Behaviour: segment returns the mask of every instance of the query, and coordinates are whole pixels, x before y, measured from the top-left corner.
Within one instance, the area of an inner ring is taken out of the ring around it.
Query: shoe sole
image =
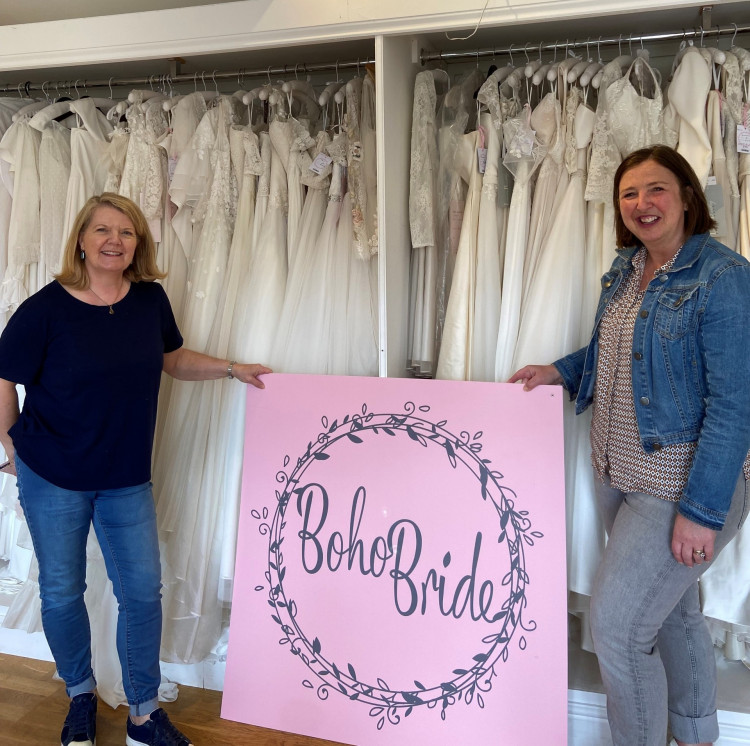
[[[130,736],[126,736],[126,746],[149,746],[146,743],[132,739]]]
[[[69,746],[95,746],[96,742],[96,738],[92,742],[91,740],[79,741],[74,741],[70,742]],[[63,746],[62,742],[60,746]]]

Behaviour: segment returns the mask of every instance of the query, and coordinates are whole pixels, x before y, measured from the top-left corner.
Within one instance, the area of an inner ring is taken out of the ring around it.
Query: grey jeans
[[[689,568],[676,562],[671,553],[671,535],[678,504],[643,493],[625,493],[596,478],[598,503],[609,537],[605,553],[595,580],[591,603],[591,628],[607,699],[608,718],[615,746],[665,746],[668,715],[674,737],[686,743],[713,742],[719,737],[716,709],[716,669],[712,642],[700,608],[698,578],[709,566],[708,562]],[[736,486],[725,527],[716,535],[715,556],[739,532],[750,508],[748,487],[742,475]]]

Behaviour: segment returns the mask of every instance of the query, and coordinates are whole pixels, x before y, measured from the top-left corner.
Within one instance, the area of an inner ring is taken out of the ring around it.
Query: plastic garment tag
[[[477,149],[478,167],[479,173],[484,174],[486,170],[487,156],[487,148],[479,147]]]
[[[332,158],[324,153],[319,153],[313,161],[309,167],[309,170],[319,175],[332,163]]]
[[[705,192],[706,199],[708,204],[710,216],[717,222],[717,228],[711,231],[711,235],[716,236],[727,236],[727,218],[722,187],[716,181],[716,177],[709,177]]]
[[[740,123],[737,127],[737,149],[738,153],[750,153],[750,128]]]

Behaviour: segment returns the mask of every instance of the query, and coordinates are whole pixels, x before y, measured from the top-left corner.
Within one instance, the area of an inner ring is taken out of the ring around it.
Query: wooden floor
[[[62,682],[53,679],[54,663],[0,654],[0,745],[5,746],[43,746],[59,744],[60,731],[67,712],[68,702]],[[198,746],[339,746],[332,742],[274,731],[220,719],[221,693],[192,687],[180,686],[178,700],[164,705],[172,721]],[[126,710],[123,706],[115,710],[100,701],[97,719],[97,746],[124,746]]]

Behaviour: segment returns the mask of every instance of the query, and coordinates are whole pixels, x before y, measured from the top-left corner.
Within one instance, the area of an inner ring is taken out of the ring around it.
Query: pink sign
[[[567,653],[562,388],[545,386],[526,393],[517,385],[400,379],[282,375],[265,376],[266,391],[249,390],[243,486],[230,638],[222,711],[223,718],[361,746],[566,743],[567,734]]]

